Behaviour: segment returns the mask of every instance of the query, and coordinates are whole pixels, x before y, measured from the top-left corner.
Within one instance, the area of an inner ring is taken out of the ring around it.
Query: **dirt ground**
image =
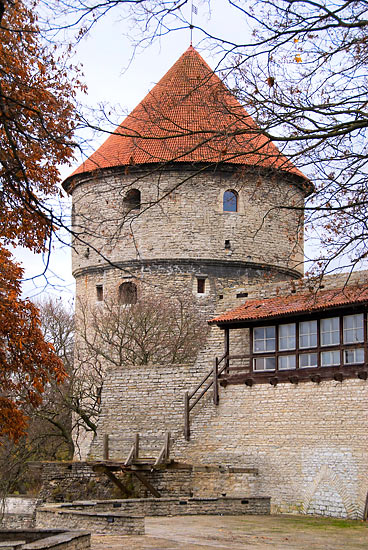
[[[92,550],[218,550],[224,549],[239,550],[253,549],[258,550],[346,550],[368,550],[368,522],[328,519],[300,516],[178,516],[174,517],[164,517],[146,518],[146,536],[127,536],[93,535],[91,546]]]

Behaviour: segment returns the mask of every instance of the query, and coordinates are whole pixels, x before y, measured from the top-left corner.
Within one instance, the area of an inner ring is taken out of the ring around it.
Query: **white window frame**
[[[320,320],[320,343],[321,347],[339,346],[341,344],[340,339],[340,317],[328,317],[330,318],[325,318]],[[327,330],[323,330],[323,325],[328,321],[332,321],[337,319],[338,323],[338,328],[333,330],[331,329]],[[334,342],[324,342],[324,336],[326,335],[330,335],[329,341],[330,340],[331,340],[333,334],[336,334],[337,332],[338,337],[338,341]]]
[[[315,348],[317,347],[318,339],[318,325],[317,320],[313,319],[315,320],[305,321],[300,321],[299,324],[299,349],[306,349]],[[309,344],[310,345],[304,346],[301,345],[301,337],[302,337],[307,335]],[[307,326],[311,328],[312,329],[307,331],[309,332],[302,332],[302,325]],[[315,338],[316,342],[315,344],[311,344],[311,339],[315,334]],[[315,333],[313,330],[312,324],[313,325],[315,326]]]
[[[265,326],[255,327],[253,329],[253,353],[261,354],[268,353],[275,353],[276,351],[276,326],[274,325],[267,325],[269,326]],[[266,335],[266,330],[270,328],[274,328],[274,336],[271,338],[267,338]],[[263,338],[256,338],[255,335],[255,331],[263,328],[264,334]],[[255,349],[256,343],[257,342],[262,342],[264,343],[264,347],[265,349],[258,350]],[[274,342],[274,346],[273,349],[266,349],[267,348],[266,342],[271,340],[275,341]]]
[[[343,317],[343,344],[347,344],[364,343],[364,313],[360,313],[356,314],[348,315]],[[346,339],[346,334],[352,332],[356,333],[361,330],[362,331],[362,335],[361,339],[354,339],[354,338],[350,340]],[[359,317],[361,320],[361,324],[355,323],[354,321],[352,329],[345,326],[347,319],[352,319],[357,320]]]
[[[296,349],[296,323],[287,323],[289,324],[285,324],[279,325],[278,336],[279,351],[283,351],[294,350]],[[294,328],[294,332],[290,336],[289,331],[286,336],[281,336],[282,329],[284,326],[284,328],[288,327],[292,327]],[[281,341],[286,339],[287,343],[286,347],[281,347]],[[293,343],[289,344],[290,339]]]

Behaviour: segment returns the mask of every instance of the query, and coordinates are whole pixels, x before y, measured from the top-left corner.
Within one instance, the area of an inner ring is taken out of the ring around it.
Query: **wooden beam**
[[[127,459],[125,462],[125,466],[127,466],[131,465],[134,461],[138,459],[139,455],[139,434],[138,432],[135,436],[134,442]]]
[[[214,362],[213,373],[213,403],[216,405],[220,404],[219,403],[219,397],[218,378],[218,358],[216,357]]]
[[[225,372],[228,373],[229,369],[229,360],[230,340],[230,332],[229,327],[225,327],[224,332],[224,353],[226,356],[225,360],[226,364],[226,368]]]
[[[122,494],[122,496],[125,496],[129,494],[129,491],[124,485],[112,472],[109,468],[108,466],[100,465],[95,467],[94,466],[94,471],[98,471],[104,473],[110,480],[114,485],[118,487]]]
[[[156,490],[146,477],[141,471],[133,470],[132,471],[132,472],[141,482],[156,498],[160,498],[161,494]]]
[[[103,459],[105,460],[109,460],[109,434],[104,434],[103,445]]]
[[[363,514],[363,520],[366,521],[367,521],[368,517],[368,492],[367,494],[365,504],[365,506]]]
[[[184,397],[184,436],[187,441],[190,439],[190,429],[189,408],[189,392],[185,390]]]

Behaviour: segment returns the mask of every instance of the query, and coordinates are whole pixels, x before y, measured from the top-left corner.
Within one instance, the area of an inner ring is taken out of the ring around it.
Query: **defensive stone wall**
[[[297,210],[281,208],[287,205],[303,205],[304,190],[286,179],[286,175],[247,170],[232,170],[229,166],[221,169],[197,171],[175,170],[152,172],[134,170],[127,174],[121,171],[98,177],[85,178],[73,191],[73,227],[87,243],[76,242],[73,257],[73,270],[76,274],[87,268],[96,267],[107,263],[104,257],[115,263],[123,261],[169,259],[215,259],[230,265],[232,261],[252,262],[303,271],[303,227],[301,213]],[[228,189],[234,189],[239,195],[238,212],[223,212],[223,193]],[[126,211],[123,199],[131,188],[141,191],[141,210]],[[225,247],[225,240],[229,240],[229,246]]]
[[[103,455],[104,435],[109,434],[109,458],[113,460],[126,459],[134,442],[135,433],[140,433],[140,456],[157,457],[164,443],[166,431],[170,431],[172,438],[176,439],[183,429],[183,405],[184,391],[200,380],[203,375],[203,369],[197,366],[175,365],[164,366],[160,365],[149,365],[110,369],[106,373],[101,399],[102,405],[98,423],[98,434],[92,444],[89,459],[102,459]],[[117,407],[118,402],[123,405]]]
[[[367,490],[365,457],[368,451],[368,411],[366,405],[368,397],[368,381],[351,379],[342,382],[324,381],[319,384],[311,382],[295,385],[287,383],[278,385],[230,386],[220,389],[220,405],[213,405],[211,391],[191,412],[191,439],[188,443],[183,436],[183,394],[185,390],[193,389],[202,375],[211,368],[210,357],[222,353],[221,332],[215,330],[209,338],[206,349],[201,352],[199,360],[194,367],[158,366],[127,368],[125,372],[108,371],[102,397],[102,408],[97,437],[90,453],[96,458],[102,458],[102,438],[104,433],[113,433],[112,446],[112,457],[124,457],[137,431],[142,435],[142,448],[156,453],[167,430],[172,431],[174,442],[171,454],[175,459],[196,465],[220,465],[218,471],[193,470],[193,492],[195,496],[247,495],[254,496],[271,496],[272,512],[297,512],[356,518],[362,517]],[[254,475],[249,474],[249,469],[253,469]],[[234,467],[226,469],[222,465]]]
[[[271,495],[272,512],[297,512],[356,518],[361,518],[368,489],[365,460],[368,450],[368,437],[366,428],[368,417],[366,404],[368,397],[368,384],[365,380],[351,379],[343,382],[325,381],[320,384],[309,382],[297,385],[281,384],[275,387],[265,385],[245,386],[229,386],[220,390],[220,403],[218,407],[211,406],[192,416],[191,439],[189,444],[183,440],[177,442],[175,453],[183,460],[228,463],[258,467],[258,482],[254,488],[259,495]],[[223,493],[238,494],[244,490],[242,480],[239,474],[218,477]],[[208,481],[200,476],[196,485],[198,492],[208,487]]]

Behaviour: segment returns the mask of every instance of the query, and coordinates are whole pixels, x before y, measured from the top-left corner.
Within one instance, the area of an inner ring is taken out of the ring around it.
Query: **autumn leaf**
[[[27,425],[26,406],[38,407],[41,402],[45,386],[52,378],[61,381],[66,377],[62,363],[42,334],[38,309],[30,302],[21,298],[22,269],[13,259],[6,247],[20,245],[36,252],[46,251],[49,236],[54,228],[46,201],[49,197],[58,196],[60,179],[56,166],[70,161],[72,150],[72,141],[75,122],[73,100],[75,93],[74,70],[67,71],[64,61],[57,63],[52,54],[41,41],[34,12],[21,1],[2,3],[0,35],[0,187],[1,191],[0,214],[0,436],[5,435],[17,441],[25,432]]]

